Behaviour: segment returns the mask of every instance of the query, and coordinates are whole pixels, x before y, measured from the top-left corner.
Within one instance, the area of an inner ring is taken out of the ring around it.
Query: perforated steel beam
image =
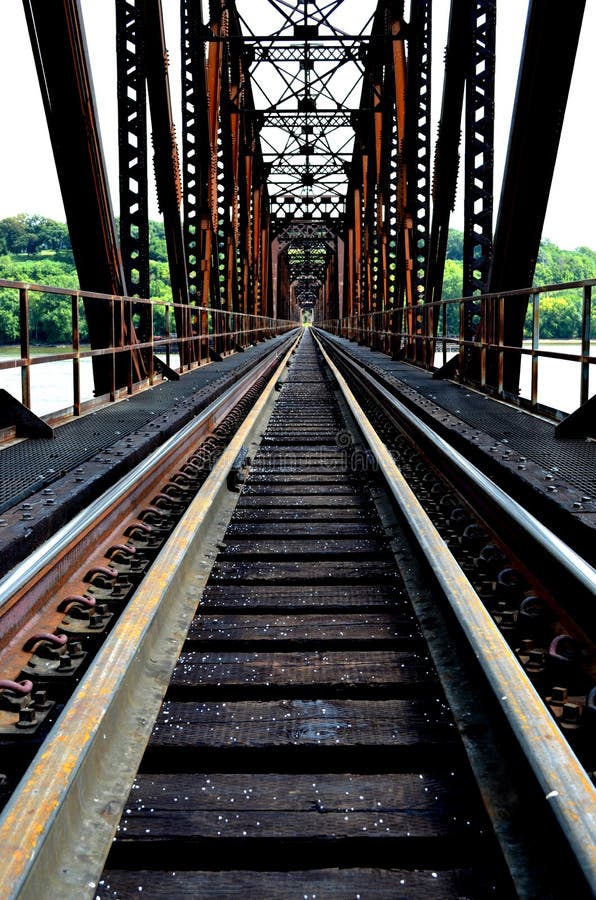
[[[165,40],[161,0],[142,0],[145,25],[147,91],[151,116],[151,125],[156,189],[160,211],[163,215],[168,256],[172,297],[175,304],[175,316],[178,337],[189,338],[192,332],[188,311],[189,293],[185,248],[181,218],[181,200],[182,194],[179,158],[171,105],[169,82],[169,61]],[[180,342],[181,366],[194,360],[195,349],[192,343]]]
[[[139,0],[116,0],[117,83],[120,217],[120,241],[126,285],[126,293],[130,296],[149,297],[149,226],[148,203],[146,87],[146,62],[143,8]],[[136,330],[142,340],[148,339],[149,331],[147,306],[139,306],[140,324]]]
[[[71,243],[81,289],[115,296],[125,293],[125,278],[117,239],[99,130],[82,16],[78,0],[49,3],[45,0],[23,0],[24,7]],[[118,304],[114,311],[114,335],[112,331],[112,314],[106,303],[85,301],[85,309],[92,349],[110,347],[123,331],[125,339],[132,334],[130,322],[121,322]],[[115,360],[115,386],[112,381],[112,360],[107,356],[93,358],[93,370],[96,395],[108,394],[114,387],[127,386],[131,372],[131,361],[127,353],[119,353]]]

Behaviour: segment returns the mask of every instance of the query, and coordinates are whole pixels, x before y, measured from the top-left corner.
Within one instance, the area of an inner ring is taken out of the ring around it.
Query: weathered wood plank
[[[255,508],[260,509],[264,507],[301,508],[343,508],[370,509],[372,503],[367,499],[363,498],[361,494],[353,492],[349,494],[323,491],[312,496],[301,493],[295,496],[287,496],[281,493],[275,493],[271,495],[242,493],[238,502],[238,508]]]
[[[344,611],[351,609],[400,608],[405,607],[405,597],[399,581],[387,584],[332,585],[267,585],[265,590],[262,586],[231,584],[224,585],[208,583],[204,589],[199,609],[239,609],[262,610],[279,609],[285,612],[291,610],[303,611],[307,609],[318,610],[322,608],[327,612]]]
[[[413,616],[408,617],[385,613],[318,615],[222,615],[201,613],[192,621],[187,637],[187,643],[194,642],[209,643],[215,641],[244,641],[248,643],[255,641],[294,641],[304,643],[328,644],[342,642],[372,641],[374,646],[380,641],[412,641],[420,638],[419,628]]]
[[[335,430],[313,430],[297,427],[294,429],[277,429],[269,435],[265,435],[262,440],[264,446],[276,446],[281,445],[285,447],[293,446],[302,450],[307,450],[311,447],[318,448],[323,446],[330,450],[337,446],[335,438]]]
[[[445,756],[449,746],[457,741],[450,715],[439,697],[406,699],[364,700],[327,699],[303,700],[291,699],[272,701],[183,702],[165,699],[159,714],[149,744],[149,748],[182,748],[242,751],[246,749],[270,750],[288,748],[315,750],[346,747],[357,750],[408,749],[420,752],[421,748],[440,749]],[[200,766],[200,753],[195,756]]]
[[[252,485],[249,479],[242,491],[242,497],[255,496],[264,497],[273,496],[288,497],[292,496],[310,498],[329,497],[363,497],[360,487],[346,481],[334,484],[320,483],[314,479],[306,483],[294,484],[285,484],[281,482],[269,485],[263,484]]]
[[[278,472],[274,471],[266,472],[259,471],[250,471],[249,480],[250,485],[301,485],[312,484],[314,480],[318,484],[334,484],[342,485],[348,483],[357,484],[356,478],[350,478],[348,474],[323,472],[315,475],[311,473],[297,472]]]
[[[323,474],[329,473],[347,477],[351,474],[346,456],[314,455],[300,457],[295,454],[287,453],[279,454],[271,453],[267,455],[256,457],[251,466],[251,474],[285,473],[299,475],[318,473]]]
[[[337,422],[331,417],[314,419],[312,420],[289,415],[269,420],[267,431],[270,436],[283,435],[317,434],[323,436],[326,440],[331,439],[337,447],[336,435],[340,430]]]
[[[232,774],[210,773],[148,774],[138,775],[126,806],[118,837],[119,841],[142,840],[202,840],[216,837],[274,839],[287,838],[331,842],[340,839],[366,836],[419,839],[465,834],[470,829],[461,818],[452,817],[452,806],[456,793],[452,778],[416,773],[358,774],[246,773]]]
[[[199,896],[203,900],[222,900],[226,898],[269,898],[273,900],[299,900],[303,898],[324,898],[328,900],[343,900],[362,897],[367,900],[460,900],[464,897],[479,896],[470,891],[470,882],[477,891],[478,880],[472,881],[472,873],[468,870],[422,870],[366,868],[331,868],[318,870],[265,872],[245,870],[225,872],[213,871],[144,871],[106,870],[95,892],[97,900],[113,900],[141,896],[146,900],[196,900]]]
[[[345,451],[338,446],[331,448],[324,444],[314,452],[312,447],[306,448],[302,454],[293,444],[290,448],[281,444],[276,447],[269,445],[261,445],[255,458],[255,464],[259,465],[276,457],[281,457],[286,453],[292,457],[302,457],[305,459],[311,459],[316,455],[320,455],[326,459],[333,460],[345,460],[346,456]]]
[[[321,444],[327,444],[331,446],[337,446],[336,436],[339,429],[336,423],[323,422],[319,424],[296,420],[292,422],[279,422],[269,426],[263,440],[269,443],[278,441],[280,443],[296,442],[306,444],[313,440]]]
[[[261,538],[257,540],[232,538],[226,534],[218,559],[242,558],[247,557],[252,558],[268,556],[281,557],[292,557],[306,555],[310,557],[340,557],[349,558],[355,555],[377,556],[381,554],[387,556],[388,548],[387,544],[377,539],[372,539],[323,537],[303,538],[289,535],[275,539]]]
[[[214,686],[234,691],[241,688],[273,685],[282,690],[298,686],[334,692],[351,687],[379,690],[400,687],[418,691],[423,687],[436,684],[437,676],[428,659],[409,652],[394,650],[371,650],[363,651],[272,652],[222,652],[188,651],[181,654],[172,674],[171,687],[178,688],[197,689]]]
[[[242,491],[242,497],[256,496],[265,498],[270,496],[289,497],[305,497],[310,502],[310,498],[329,497],[358,497],[364,499],[361,489],[357,486],[346,481],[335,484],[319,483],[314,479],[308,483],[294,484],[285,484],[280,482],[272,485],[260,484],[253,486],[249,479]]]
[[[384,535],[381,527],[377,524],[365,522],[331,521],[327,517],[326,521],[293,521],[285,522],[283,526],[283,535],[306,538],[360,538]],[[253,522],[233,521],[228,527],[225,535],[224,542],[228,542],[230,538],[252,538],[257,539],[279,537],[281,530],[277,520],[266,522]]]
[[[340,583],[353,583],[391,581],[399,577],[393,562],[372,560],[336,561],[332,559],[315,561],[287,561],[271,562],[267,561],[241,562],[216,561],[210,576],[211,583],[229,582],[264,583],[318,584],[330,580]]]
[[[264,504],[252,503],[243,507],[236,507],[232,523],[251,521],[273,521],[277,522],[298,521],[329,521],[331,517],[330,509],[326,506],[316,505],[317,506],[307,505],[303,506],[280,502],[279,504]],[[368,522],[370,515],[370,507],[363,505],[351,505],[347,507],[332,508],[332,518],[334,522],[341,521],[349,521]]]

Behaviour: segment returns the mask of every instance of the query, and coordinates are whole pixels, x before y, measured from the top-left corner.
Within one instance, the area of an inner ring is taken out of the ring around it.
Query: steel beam
[[[147,63],[146,69],[149,106],[151,115],[155,178],[159,206],[164,218],[165,233],[169,264],[172,298],[175,304],[176,334],[183,339],[191,336],[190,316],[188,315],[189,295],[185,248],[180,212],[181,206],[181,188],[179,159],[171,106],[169,83],[169,63],[165,40],[161,0],[141,0],[144,10]],[[182,341],[180,345],[180,361],[182,368],[194,359],[193,344]]]
[[[45,0],[22,0],[33,52],[80,288],[90,292],[118,295],[125,294],[126,284],[115,226],[96,111],[96,107],[83,22],[78,0],[64,0],[58,3],[49,3]],[[114,322],[110,309],[98,303],[85,302],[85,310],[92,349],[103,349],[132,337],[130,322],[121,320],[119,303],[114,305]],[[92,359],[96,396],[130,384],[131,361],[128,353],[117,353],[113,362],[109,355]]]
[[[143,10],[139,0],[116,0],[116,36],[120,215],[120,241],[126,284],[126,293],[130,296],[149,297],[149,227],[148,204],[147,149],[146,70]],[[147,305],[139,305],[140,322],[137,331],[141,340],[148,340],[151,332]]]
[[[493,258],[489,279],[489,292],[495,293],[532,285],[559,144],[585,6],[585,0],[574,0],[563,7],[555,0],[531,0],[529,8],[513,117],[494,242]],[[516,300],[515,305],[506,304],[502,334],[505,345],[521,347],[527,304]],[[506,392],[517,395],[519,385],[520,355],[505,353],[503,387]],[[492,354],[487,367],[488,384],[496,384],[497,362]],[[498,336],[498,322],[493,317],[491,338]]]
[[[425,299],[427,303],[437,303],[441,298],[450,216],[455,204],[459,159],[459,149],[462,111],[466,76],[468,70],[467,61],[471,43],[470,16],[471,0],[452,0],[445,58],[445,70],[439,130],[435,151],[435,160],[432,191],[433,209]]]
[[[413,296],[418,299],[423,299],[427,275],[430,232],[431,134],[431,122],[432,0],[416,0],[412,4],[408,31],[408,60],[404,140],[404,155],[407,173],[407,203],[412,219]]]

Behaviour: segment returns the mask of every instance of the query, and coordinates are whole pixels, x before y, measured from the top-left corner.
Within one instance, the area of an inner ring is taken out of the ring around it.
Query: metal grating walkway
[[[173,418],[175,410],[178,416],[186,410],[189,419],[244,373],[276,343],[285,340],[282,336],[239,353],[183,374],[179,381],[165,381],[120,401],[72,420],[56,428],[54,439],[26,439],[0,449],[0,513],[16,505],[35,492],[51,484],[70,470],[89,460],[127,435],[154,427],[155,420],[161,417]]]

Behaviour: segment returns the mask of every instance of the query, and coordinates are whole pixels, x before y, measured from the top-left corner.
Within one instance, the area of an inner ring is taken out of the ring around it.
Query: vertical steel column
[[[95,106],[95,100],[81,10],[78,0],[49,3],[45,0],[23,0],[23,4],[42,96],[79,283],[82,290],[119,296],[125,292],[125,279],[112,209],[109,188]],[[92,349],[109,348],[112,339],[111,318],[105,304],[86,300],[84,304]],[[113,386],[111,360],[107,355],[93,358],[93,372],[96,395],[108,394]],[[130,362],[128,353],[118,353],[116,361],[116,387],[127,387],[129,380]],[[115,325],[118,337],[134,338],[130,322],[117,320]]]
[[[414,241],[414,219],[412,215],[410,178],[415,178],[416,168],[408,151],[407,128],[412,118],[408,103],[413,101],[412,94],[408,95],[409,79],[405,47],[405,29],[403,19],[403,3],[394,4],[391,15],[390,32],[392,40],[389,68],[392,74],[392,94],[387,97],[386,111],[391,117],[391,135],[395,145],[395,153],[392,161],[394,172],[392,188],[391,204],[395,225],[390,232],[391,239],[395,242],[397,283],[395,298],[406,313],[407,331],[410,336],[422,331],[422,323],[415,310],[419,299],[413,279],[414,262],[412,248]],[[414,342],[409,343],[409,353],[417,353]],[[394,340],[392,348],[393,354],[398,352]],[[397,318],[400,323],[404,320],[401,313]],[[416,103],[421,98],[417,92]],[[416,68],[416,62],[412,61],[412,66]],[[392,317],[394,325],[396,319]]]
[[[205,47],[206,29],[203,22],[200,0],[180,0],[181,28],[181,69],[182,103],[183,235],[187,268],[189,301],[198,307],[193,318],[193,331],[201,339],[195,343],[195,357],[198,362],[208,359],[208,314],[212,261],[213,236],[209,206],[210,145],[209,136],[208,101],[205,65]]]
[[[149,257],[149,236],[147,150],[146,81],[143,8],[139,0],[116,0],[116,35],[120,219],[120,239],[126,294],[147,299],[150,293]],[[139,304],[132,309],[136,316],[136,332],[140,341],[148,342],[152,334],[152,310],[147,304]],[[144,351],[141,355],[144,361],[144,374],[151,370],[152,351]]]
[[[536,262],[555,164],[585,7],[585,0],[574,0],[563,7],[555,0],[531,0],[529,9],[514,111],[500,202],[489,281],[489,291],[493,293],[532,286]],[[505,345],[521,348],[527,304],[516,300],[515,304],[506,303],[503,327]],[[503,384],[505,392],[517,394],[519,387],[520,354],[505,353]],[[493,386],[498,378],[498,364],[494,354],[490,354],[487,379]],[[499,332],[500,323],[492,321],[492,338]]]
[[[466,84],[465,123],[463,275],[462,295],[466,297],[487,293],[490,266],[492,258],[493,212],[494,113],[496,21],[496,0],[472,0],[471,44]],[[470,300],[465,303],[463,313],[463,337],[466,342],[472,341],[479,333],[481,306],[479,301]],[[480,382],[480,355],[469,345],[464,348],[462,374],[469,380]]]
[[[173,301],[176,305],[175,310],[176,327],[179,340],[181,366],[189,365],[193,358],[194,349],[189,339],[192,333],[190,321],[188,283],[185,251],[180,214],[181,200],[180,167],[171,107],[168,70],[169,63],[165,40],[161,0],[143,0],[146,28],[147,70],[147,84],[152,126],[155,176],[158,200],[164,220]]]
[[[423,300],[427,276],[430,233],[431,138],[431,76],[432,0],[413,0],[408,31],[408,55],[404,147],[404,153],[407,175],[407,206],[412,218],[413,260],[412,283],[414,297],[419,301]]]
[[[203,296],[204,288],[203,270],[208,262],[204,255],[206,244],[203,233],[208,205],[208,184],[210,160],[209,144],[207,87],[205,77],[205,29],[202,18],[201,3],[196,0],[181,0],[181,46],[182,120],[183,121],[182,148],[184,235],[189,295],[192,300],[207,305],[208,296]]]
[[[473,0],[452,0],[445,60],[445,71],[439,131],[436,145],[432,192],[433,206],[425,296],[426,303],[437,303],[441,298],[450,216],[455,200],[459,162],[459,148],[462,110],[470,47],[470,5]]]
[[[487,292],[489,271],[492,256],[493,208],[494,108],[496,17],[496,0],[474,0],[472,26],[470,64],[466,81],[465,139],[463,281],[463,297]],[[466,311],[466,330],[471,336],[477,326],[471,321],[477,310]]]
[[[256,315],[265,315],[271,318],[275,317],[276,313],[274,305],[273,274],[273,246],[269,200],[266,184],[264,184],[261,192],[262,214],[262,223],[259,266],[261,287],[260,296],[260,305],[255,305],[254,311]]]
[[[148,203],[146,89],[143,7],[139,0],[116,0],[117,93],[118,107],[119,186],[120,204],[120,240],[127,295],[149,298],[149,236]],[[148,335],[150,311],[147,306],[140,304],[138,334],[142,341]]]

